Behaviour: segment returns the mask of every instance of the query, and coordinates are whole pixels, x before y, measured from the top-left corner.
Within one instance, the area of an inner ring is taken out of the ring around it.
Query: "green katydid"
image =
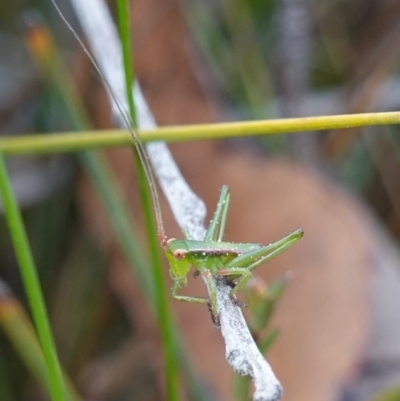
[[[280,240],[265,246],[252,243],[238,243],[222,242],[230,199],[230,194],[227,186],[222,186],[219,201],[212,220],[207,230],[203,241],[192,240],[184,233],[187,239],[183,240],[170,239],[163,244],[163,248],[170,265],[170,274],[174,282],[172,289],[172,296],[177,300],[196,303],[208,303],[215,326],[219,326],[219,320],[217,310],[217,299],[215,281],[215,277],[223,277],[233,285],[230,295],[233,302],[239,305],[243,304],[237,301],[235,296],[238,291],[243,288],[251,277],[252,270],[282,252],[300,239],[303,235],[303,229],[297,229]],[[201,274],[205,278],[210,299],[188,296],[177,295],[177,291],[182,287],[187,285],[187,277],[192,267],[196,268],[195,275]]]
[[[222,187],[218,204],[212,220],[202,241],[194,240],[190,238],[188,233],[184,232],[185,239],[181,240],[173,239],[168,239],[165,233],[159,199],[151,166],[147,154],[136,130],[132,125],[130,117],[118,100],[110,84],[81,40],[59,9],[55,0],[51,0],[61,17],[72,32],[88,56],[101,78],[131,134],[134,145],[143,166],[150,190],[154,208],[160,243],[170,264],[170,276],[174,282],[171,293],[176,300],[194,303],[207,303],[215,326],[219,327],[219,319],[217,309],[217,289],[215,279],[221,277],[228,281],[232,288],[230,295],[233,302],[239,306],[244,304],[236,300],[236,293],[243,288],[251,277],[253,270],[260,265],[282,252],[300,239],[303,234],[303,229],[297,229],[278,241],[265,246],[252,243],[247,244],[224,242],[222,240],[224,234],[230,199],[229,189],[226,185]],[[203,298],[178,294],[179,289],[187,285],[187,278],[192,268],[195,268],[195,275],[200,275],[204,278],[210,298]]]

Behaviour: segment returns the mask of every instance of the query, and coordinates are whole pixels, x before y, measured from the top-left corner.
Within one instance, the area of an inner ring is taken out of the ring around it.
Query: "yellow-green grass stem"
[[[400,112],[382,112],[378,113],[369,113],[342,115],[279,119],[221,123],[174,126],[166,126],[151,130],[138,130],[143,142],[162,140],[168,142],[175,142],[208,139],[228,138],[255,135],[274,135],[290,133],[301,133],[305,131],[315,131],[335,129],[341,129],[368,126],[400,124]],[[27,135],[16,137],[0,137],[0,151],[9,154],[42,154],[79,151],[87,149],[132,146],[131,134],[126,130],[108,129],[110,130],[82,131],[78,137],[73,132],[57,133],[50,135]]]

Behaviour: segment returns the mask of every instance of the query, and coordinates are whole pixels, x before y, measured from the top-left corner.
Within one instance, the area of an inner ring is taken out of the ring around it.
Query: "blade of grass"
[[[391,388],[384,390],[381,391],[370,400],[371,401],[398,401],[400,398],[400,385],[399,387],[398,385]]]
[[[139,242],[131,224],[133,216],[127,210],[121,198],[119,190],[116,186],[106,160],[98,154],[93,152],[82,152],[77,155],[91,180],[106,212],[119,245],[128,262],[131,269],[138,279],[143,289],[143,293],[153,312],[155,312],[155,294],[154,285],[150,276],[148,267],[140,247]],[[65,113],[70,116],[72,124],[77,130],[82,130],[90,126],[80,99],[73,90],[73,85],[69,79],[69,75],[60,61],[61,60],[50,34],[43,25],[39,26],[36,20],[36,25],[29,28],[35,32],[28,32],[28,46],[36,62],[51,85],[59,87],[59,93],[65,104]],[[179,360],[182,373],[185,377],[190,395],[193,400],[203,401],[207,399],[202,385],[199,381],[183,349],[182,343],[174,329],[174,354]],[[132,146],[132,138],[128,132],[128,145]],[[51,141],[52,136],[48,135],[47,140]],[[73,138],[79,139],[75,132]]]
[[[250,389],[251,379],[247,376],[243,376],[235,375],[233,378],[232,393],[234,396],[234,400],[237,401],[249,401],[250,399]]]
[[[13,387],[13,382],[10,373],[10,367],[4,355],[0,355],[0,392],[2,401],[17,401],[14,388]]]
[[[202,124],[175,126],[166,126],[151,130],[139,130],[139,134],[143,142],[158,141],[173,142],[210,139],[230,138],[255,135],[280,135],[290,133],[301,133],[305,131],[315,131],[335,129],[343,129],[355,127],[400,124],[400,112],[381,112],[377,113],[369,113],[342,115],[298,118],[278,119],[208,124]],[[73,133],[60,133],[49,135],[27,135],[16,138],[7,136],[0,138],[0,151],[9,154],[43,154],[84,150],[88,149],[132,146],[132,137],[128,130],[114,130],[90,131],[81,131],[79,138]]]
[[[19,208],[13,192],[3,156],[4,155],[0,154],[0,192],[3,202],[6,220],[8,225],[26,293],[40,341],[45,360],[48,373],[51,398],[55,401],[65,401],[66,397],[65,388],[60,365],[51,331],[50,324],[36,269]]]
[[[6,287],[4,283],[0,282],[0,325],[13,345],[16,351],[26,366],[44,390],[48,392],[50,384],[45,361],[39,342],[34,329],[29,319],[20,303],[11,293]],[[68,401],[79,401],[81,399],[77,391],[73,386],[66,375],[64,373],[64,378],[67,394]]]
[[[141,202],[146,224],[149,243],[149,251],[155,288],[155,302],[158,325],[161,333],[161,339],[164,355],[165,378],[166,388],[166,399],[173,401],[179,400],[178,377],[176,358],[173,343],[173,329],[172,331],[173,320],[169,305],[168,295],[166,290],[167,286],[164,279],[160,254],[160,248],[155,227],[154,215],[145,171],[140,159],[135,157],[136,165],[139,175]],[[137,127],[136,113],[132,90],[134,81],[133,66],[131,54],[130,32],[129,27],[130,17],[129,4],[127,0],[117,0],[118,17],[122,47],[125,76],[125,83],[130,115],[135,128]]]
[[[130,28],[129,29],[130,21],[130,12],[128,0],[117,0],[117,4],[119,31],[121,43],[123,59],[125,79],[126,92],[129,108],[130,118],[135,128],[137,128],[137,123],[136,110],[132,92],[134,77],[133,62],[131,53]]]

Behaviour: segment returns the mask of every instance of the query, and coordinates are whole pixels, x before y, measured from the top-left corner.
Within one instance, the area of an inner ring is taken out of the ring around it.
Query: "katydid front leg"
[[[188,233],[184,231],[185,241],[169,240],[164,248],[167,258],[170,263],[170,272],[174,282],[171,294],[176,300],[194,303],[208,303],[215,328],[220,326],[217,310],[217,291],[214,278],[208,267],[207,261],[200,261],[201,256],[197,260],[196,250],[192,248],[194,242],[190,237]],[[222,186],[220,196],[217,207],[212,220],[207,230],[203,241],[197,242],[197,247],[200,243],[204,244],[205,250],[199,254],[213,253],[213,249],[206,246],[213,242],[221,242],[225,229],[226,222],[230,199],[230,194],[227,186]],[[178,295],[178,290],[187,285],[187,276],[192,265],[196,268],[194,277],[201,274],[205,281],[210,298],[208,299],[197,297]]]
[[[182,284],[182,282],[177,280],[176,280],[172,288],[171,295],[177,300],[185,302],[196,303],[208,303],[209,301],[208,299],[199,297],[186,296],[182,295],[178,295],[177,292],[182,286],[186,286],[186,284]]]
[[[196,303],[206,303],[208,304],[211,315],[215,328],[220,328],[220,323],[219,316],[217,312],[217,300],[216,285],[213,277],[211,273],[208,269],[201,272],[197,271],[196,272],[204,277],[210,297],[209,299],[200,297],[197,297],[178,295],[177,292],[181,287],[187,285],[187,280],[175,280],[172,290],[171,295],[177,300],[185,302]]]

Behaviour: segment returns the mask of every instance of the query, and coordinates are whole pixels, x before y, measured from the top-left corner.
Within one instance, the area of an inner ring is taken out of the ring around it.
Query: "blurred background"
[[[233,195],[226,236],[228,241],[270,243],[300,226],[306,231],[304,239],[280,257],[257,270],[261,286],[285,276],[286,284],[270,325],[279,329],[279,336],[268,352],[268,358],[285,390],[284,401],[350,401],[375,400],[378,393],[400,385],[400,258],[398,250],[400,227],[399,135],[396,125],[217,141],[181,142],[170,147],[190,186],[205,200],[209,213],[213,212],[221,185],[228,184]],[[135,71],[158,125],[170,125],[399,110],[400,2],[393,0],[274,0],[133,0],[132,5],[132,34]],[[163,367],[156,325],[143,294],[145,290],[132,273],[112,231],[113,224],[101,204],[81,154],[8,157],[9,172],[22,210],[49,311],[61,362],[85,400],[163,400]],[[2,136],[55,132],[113,127],[104,88],[82,50],[58,16],[49,0],[13,1],[0,3],[0,132]],[[22,355],[6,319],[10,302],[19,302],[27,310],[26,299],[4,218],[0,222],[0,325],[0,400],[48,400]],[[202,386],[204,400],[246,399],[232,393],[232,372],[224,360],[223,342],[211,322],[206,307],[170,302],[187,355]],[[139,209],[131,149],[101,151],[101,159],[111,170],[116,189],[135,218],[139,246],[143,248],[142,213]],[[35,48],[27,26],[46,25],[57,44],[62,69],[53,74],[33,61]],[[181,234],[163,200],[168,236],[179,238]],[[81,36],[79,25],[67,0],[58,0],[64,14]],[[190,294],[205,292],[201,282],[192,280]],[[76,86],[68,101],[63,98],[69,78]],[[380,400],[400,400],[399,390],[386,397]]]

